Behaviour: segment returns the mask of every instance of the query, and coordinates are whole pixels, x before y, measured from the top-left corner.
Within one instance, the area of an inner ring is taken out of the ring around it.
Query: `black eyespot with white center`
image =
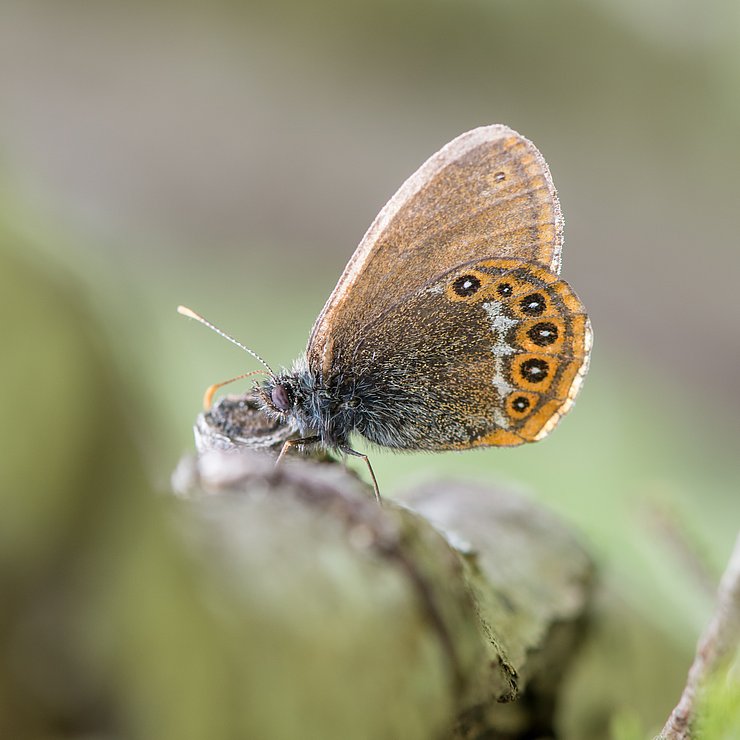
[[[524,413],[529,408],[531,404],[529,399],[524,396],[516,396],[512,401],[511,405],[514,411],[520,413]]]
[[[520,370],[521,377],[529,383],[538,383],[543,381],[549,376],[549,365],[545,360],[537,358],[531,358],[521,363]]]
[[[503,282],[497,286],[496,291],[498,295],[505,298],[511,296],[513,292],[513,288],[511,284],[507,282]]]
[[[277,410],[285,412],[291,409],[293,400],[291,389],[286,385],[281,383],[274,386],[271,392],[271,399],[272,403]]]
[[[464,275],[457,278],[452,285],[453,289],[458,296],[465,297],[471,296],[479,290],[481,283],[479,279],[474,275]]]
[[[532,342],[537,345],[542,347],[551,345],[557,341],[559,334],[557,326],[551,322],[539,322],[533,326],[527,331],[527,335]]]
[[[494,174],[493,178],[495,182],[501,182],[505,180],[506,179],[506,175],[503,171],[499,171]]]
[[[520,301],[520,308],[523,313],[529,316],[540,316],[545,311],[546,305],[546,298],[540,293],[534,293],[524,296]]]

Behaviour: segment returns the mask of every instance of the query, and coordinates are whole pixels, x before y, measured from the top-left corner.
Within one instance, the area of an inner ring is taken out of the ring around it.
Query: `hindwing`
[[[569,285],[545,267],[516,259],[486,259],[458,266],[387,309],[380,317],[366,325],[353,351],[335,356],[339,371],[377,387],[379,398],[393,399],[387,406],[376,403],[358,432],[379,444],[404,449],[461,449],[480,446],[512,446],[544,438],[572,406],[587,370],[591,345],[591,327],[583,305]]]

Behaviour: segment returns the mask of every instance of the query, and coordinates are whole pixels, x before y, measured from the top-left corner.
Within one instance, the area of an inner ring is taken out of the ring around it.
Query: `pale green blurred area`
[[[485,123],[505,122],[533,140],[549,161],[567,220],[563,272],[591,311],[596,340],[591,371],[575,409],[547,441],[521,449],[430,456],[371,453],[383,493],[430,475],[465,475],[512,482],[559,511],[580,530],[603,572],[606,595],[598,606],[605,616],[568,691],[593,691],[590,713],[617,711],[617,726],[657,730],[678,697],[697,635],[710,614],[713,590],[740,524],[738,445],[740,330],[737,281],[740,274],[740,6],[735,2],[565,2],[403,1],[356,4],[327,2],[103,4],[5,1],[0,12],[0,217],[5,248],[24,252],[69,283],[96,315],[103,342],[115,357],[121,392],[153,483],[163,489],[180,454],[192,447],[190,430],[206,385],[256,367],[252,359],[174,312],[177,303],[188,303],[278,366],[300,355],[312,323],[363,232],[386,199],[427,156],[460,132]],[[52,390],[57,368],[38,367],[31,341],[24,350],[29,368],[12,376],[12,395]],[[80,376],[78,426],[68,430],[71,441],[85,428],[85,378]],[[24,323],[26,307],[8,304],[2,322]],[[9,449],[12,422],[0,430],[0,449]]]

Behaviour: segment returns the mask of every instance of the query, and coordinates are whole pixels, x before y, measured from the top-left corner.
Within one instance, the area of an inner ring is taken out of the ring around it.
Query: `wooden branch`
[[[716,609],[707,627],[699,640],[695,658],[689,670],[687,682],[679,702],[671,714],[657,740],[689,740],[692,736],[692,725],[696,716],[697,704],[701,690],[712,674],[718,670],[736,651],[740,642],[740,535],[738,535],[733,552],[719,585]]]
[[[508,490],[459,482],[426,484],[378,507],[368,488],[340,466],[293,459],[275,469],[272,457],[244,450],[255,436],[265,450],[263,428],[250,401],[231,399],[199,419],[196,433],[201,456],[182,464],[175,484],[197,513],[188,523],[195,550],[208,554],[209,565],[230,576],[229,592],[246,594],[243,618],[253,609],[267,617],[262,629],[243,635],[246,640],[279,645],[265,665],[254,659],[250,695],[265,701],[278,695],[288,716],[309,699],[321,707],[311,715],[310,737],[435,737],[453,734],[459,738],[517,738],[553,732],[552,722],[559,684],[580,639],[591,589],[593,565],[563,523],[534,503]],[[252,736],[280,737],[282,716],[252,728]],[[311,655],[321,662],[321,675],[313,675]],[[271,671],[270,662],[287,667],[283,671]],[[271,632],[279,624],[282,639]]]

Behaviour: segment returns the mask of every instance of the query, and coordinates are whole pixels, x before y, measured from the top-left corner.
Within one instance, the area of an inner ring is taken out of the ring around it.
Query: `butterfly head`
[[[311,389],[314,384],[310,382],[309,375],[303,362],[297,362],[291,370],[284,370],[267,378],[255,388],[264,412],[273,419],[284,421],[289,420],[304,432],[315,429],[317,425],[315,415],[312,411],[313,406]]]
[[[305,436],[317,436],[328,448],[341,448],[346,447],[349,436],[361,422],[365,412],[363,384],[361,379],[337,371],[326,378],[317,368],[311,368],[304,357],[296,361],[290,370],[280,372],[266,379],[255,389],[265,414],[273,419],[294,425]]]

